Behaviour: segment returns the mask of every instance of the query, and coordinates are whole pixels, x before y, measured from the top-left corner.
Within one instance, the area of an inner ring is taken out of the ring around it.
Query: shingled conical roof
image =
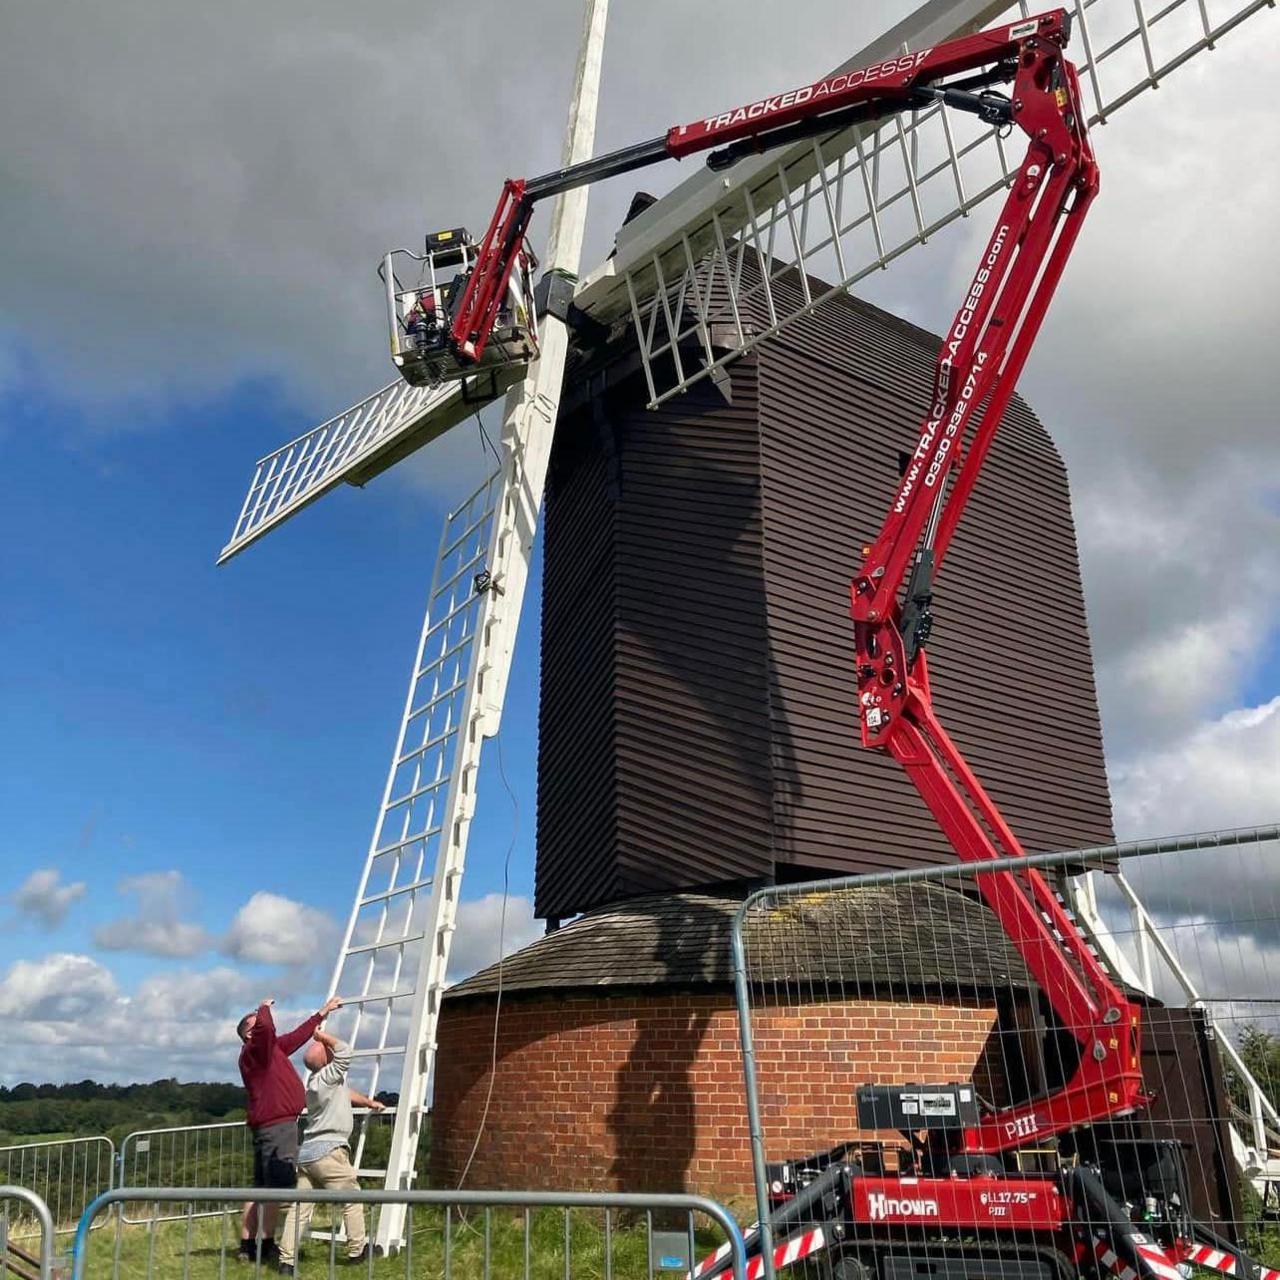
[[[934,882],[916,881],[788,896],[749,911],[744,934],[748,975],[753,990],[763,995],[806,988],[806,998],[870,998],[908,992],[950,995],[990,992],[1031,985],[1026,968],[993,916],[980,901]],[[698,893],[677,893],[642,897],[592,910],[565,926],[450,988],[445,999],[488,995],[501,988],[508,993],[612,987],[726,987],[732,983],[731,929],[742,898]]]

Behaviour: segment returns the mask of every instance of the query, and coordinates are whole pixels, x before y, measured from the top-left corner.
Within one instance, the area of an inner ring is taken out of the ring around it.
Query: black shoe
[[[359,1253],[347,1256],[346,1261],[347,1265],[356,1265],[367,1262],[370,1256],[373,1252],[373,1248],[370,1243],[366,1242]]]
[[[274,1238],[268,1237],[263,1239],[262,1246],[262,1262],[270,1264],[274,1264],[279,1262],[280,1258],[279,1248]]]
[[[236,1254],[236,1261],[240,1263],[250,1264],[255,1261],[256,1253],[253,1241],[241,1241],[239,1248]]]
[[[277,1269],[279,1274],[289,1276],[294,1275],[295,1268],[293,1264],[280,1262]]]

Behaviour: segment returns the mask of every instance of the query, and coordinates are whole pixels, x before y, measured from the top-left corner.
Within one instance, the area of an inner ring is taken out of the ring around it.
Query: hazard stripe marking
[[[825,1247],[825,1237],[821,1227],[811,1231],[799,1234],[774,1248],[773,1263],[775,1271],[791,1265],[821,1248]],[[750,1261],[746,1274],[746,1280],[758,1280],[764,1271],[764,1258],[758,1255]]]
[[[1185,1261],[1234,1276],[1238,1274],[1238,1260],[1236,1256],[1208,1245],[1190,1245],[1184,1249],[1183,1256]],[[1280,1271],[1270,1268],[1258,1267],[1260,1280],[1280,1280]]]

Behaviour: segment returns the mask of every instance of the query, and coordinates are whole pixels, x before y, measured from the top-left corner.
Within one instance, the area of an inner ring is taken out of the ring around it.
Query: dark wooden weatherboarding
[[[653,411],[625,350],[589,379],[581,374],[558,429],[546,494],[536,912],[552,919],[641,893],[939,863],[952,858],[945,840],[896,763],[859,747],[847,583],[892,496],[902,451],[913,447],[928,394],[938,338],[865,303],[841,296],[732,366],[727,389],[703,385]],[[939,583],[931,657],[939,713],[1030,851],[1109,841],[1113,830],[1067,476],[1050,435],[1023,400],[1014,399]],[[998,719],[987,696],[999,676],[1004,694]]]

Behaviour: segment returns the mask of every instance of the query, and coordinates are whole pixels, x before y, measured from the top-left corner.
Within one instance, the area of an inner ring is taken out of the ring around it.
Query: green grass
[[[221,1217],[159,1223],[153,1228],[106,1223],[90,1237],[86,1276],[91,1280],[255,1280],[275,1276],[275,1269],[237,1263],[238,1213]],[[495,1280],[521,1280],[525,1275],[525,1215],[520,1211],[493,1209],[486,1220],[483,1209],[449,1214],[449,1275],[465,1280],[487,1274]],[[375,1259],[372,1266],[346,1267],[342,1246],[333,1247],[337,1280],[443,1280],[445,1273],[445,1211],[432,1207],[418,1207],[413,1211],[411,1247],[395,1257]],[[559,1209],[542,1209],[529,1212],[529,1276],[536,1280],[565,1280],[565,1218]],[[576,1209],[570,1213],[569,1244],[572,1280],[603,1280],[606,1275],[606,1240],[602,1212]],[[640,1280],[647,1276],[647,1230],[642,1216],[613,1214],[609,1242],[610,1274],[618,1280]],[[1266,1266],[1280,1266],[1280,1225],[1256,1222],[1246,1233],[1252,1257]],[[299,1280],[322,1279],[330,1274],[330,1243],[313,1239],[305,1243],[297,1274]],[[695,1262],[722,1243],[718,1229],[708,1226],[696,1233]],[[330,1206],[318,1205],[312,1227],[322,1231],[330,1226]],[[655,1216],[655,1229],[679,1229],[683,1222],[665,1222]],[[1222,1279],[1219,1272],[1197,1271],[1205,1280]],[[59,1236],[59,1252],[69,1249],[70,1237]]]
[[[191,1280],[255,1280],[255,1268],[234,1260],[238,1242],[238,1214],[160,1224],[155,1227],[104,1225],[90,1237],[86,1277],[109,1278],[118,1252],[120,1277],[130,1280],[179,1276]],[[525,1217],[522,1211],[493,1209],[486,1221],[483,1209],[449,1214],[449,1274],[460,1279],[484,1276],[486,1252],[493,1280],[520,1280],[525,1274]],[[414,1209],[410,1247],[397,1256],[352,1268],[345,1267],[341,1245],[335,1251],[339,1276],[380,1280],[442,1280],[445,1275],[445,1212],[432,1206]],[[545,1209],[529,1212],[529,1275],[537,1280],[565,1280],[565,1218],[561,1210]],[[602,1280],[606,1273],[606,1239],[602,1212],[576,1209],[570,1213],[569,1249],[574,1280]],[[621,1280],[647,1276],[647,1230],[642,1217],[613,1215],[610,1240],[611,1274]],[[300,1280],[329,1274],[330,1247],[327,1241],[305,1242],[297,1274]],[[722,1242],[715,1227],[697,1233],[697,1256],[705,1256]],[[318,1206],[312,1228],[326,1229],[328,1206]],[[655,1229],[683,1227],[682,1217],[679,1224],[655,1221]],[[261,1275],[274,1275],[274,1268],[262,1267]]]

